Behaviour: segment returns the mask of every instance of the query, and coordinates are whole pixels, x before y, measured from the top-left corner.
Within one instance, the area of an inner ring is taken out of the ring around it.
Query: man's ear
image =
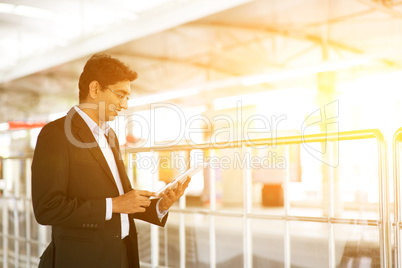
[[[100,90],[101,90],[101,87],[98,81],[95,80],[93,81],[89,84],[89,92],[88,96],[92,99],[96,99]]]

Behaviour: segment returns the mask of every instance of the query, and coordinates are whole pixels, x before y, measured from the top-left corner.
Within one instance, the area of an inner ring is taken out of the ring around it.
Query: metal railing
[[[299,136],[279,137],[271,139],[262,139],[247,141],[238,141],[227,143],[184,145],[164,147],[133,148],[124,150],[128,161],[132,161],[135,154],[143,152],[150,152],[154,154],[163,151],[190,151],[196,149],[208,151],[211,155],[216,148],[240,148],[245,155],[250,150],[250,146],[278,145],[289,146],[293,144],[320,143],[325,143],[330,150],[329,156],[333,155],[333,145],[340,141],[370,139],[376,140],[378,147],[378,192],[379,196],[378,205],[378,219],[350,219],[335,216],[334,207],[334,189],[333,174],[334,168],[329,165],[328,196],[328,215],[320,217],[300,216],[291,215],[289,197],[289,176],[285,178],[283,185],[284,199],[284,215],[269,215],[252,211],[252,176],[249,170],[244,169],[242,173],[243,183],[243,211],[228,211],[217,209],[215,179],[212,174],[209,178],[209,208],[187,208],[185,198],[180,199],[179,208],[172,208],[171,213],[177,214],[179,218],[179,259],[180,267],[185,267],[186,259],[185,214],[191,215],[200,214],[209,216],[209,251],[210,267],[216,267],[216,246],[217,242],[216,225],[216,216],[241,218],[243,226],[242,232],[243,246],[243,267],[252,267],[253,253],[252,243],[251,220],[255,219],[281,221],[285,223],[283,240],[284,244],[284,267],[289,268],[292,264],[291,253],[290,222],[305,222],[328,223],[328,267],[336,267],[335,256],[335,243],[334,224],[345,224],[365,226],[376,226],[378,230],[381,267],[386,268],[391,267],[391,261],[392,255],[391,244],[388,183],[387,164],[387,151],[384,138],[380,131],[374,129],[355,131]],[[30,184],[30,173],[31,157],[26,158],[2,158],[2,178],[4,187],[2,196],[0,196],[2,224],[1,230],[2,244],[1,260],[4,268],[10,267],[10,262],[15,267],[35,267],[38,263],[38,258],[49,241],[50,235],[49,228],[38,225],[34,220],[30,200],[31,195]],[[393,224],[399,227],[401,223],[399,184],[399,170],[398,166],[399,152],[394,146],[394,162],[395,206],[395,218]],[[160,245],[159,228],[151,225],[150,229],[151,249],[151,267],[160,266]],[[22,161],[25,185],[20,184],[21,179],[7,174],[7,161]],[[25,215],[25,232],[19,232],[20,228],[16,226],[10,228],[10,223],[18,225],[22,215]],[[400,231],[397,227],[397,247],[398,267],[402,267],[400,263]],[[133,182],[133,165],[127,165],[129,177]],[[17,204],[20,200],[24,205],[22,211]],[[334,160],[329,157],[327,163],[331,164]],[[154,175],[154,186],[158,178]],[[14,216],[14,221],[10,221],[10,215]],[[400,142],[394,139],[394,145]],[[14,247],[9,246],[14,243]]]
[[[49,241],[50,228],[38,224],[35,219],[33,213],[31,199],[31,178],[30,180],[32,156],[28,156],[16,157],[0,158],[1,173],[0,176],[2,183],[0,201],[1,214],[0,231],[0,235],[2,239],[1,246],[0,262],[4,268],[11,267],[22,268],[37,267],[39,262],[39,258]]]
[[[243,221],[243,248],[244,260],[243,267],[252,267],[252,257],[250,219],[282,220],[286,223],[284,239],[285,251],[284,267],[291,267],[290,239],[289,222],[294,221],[329,223],[329,260],[328,267],[336,267],[335,258],[335,242],[333,224],[347,224],[373,226],[377,226],[379,233],[381,267],[386,268],[391,267],[391,255],[389,209],[389,201],[387,167],[387,149],[385,140],[381,132],[375,129],[299,136],[279,137],[271,139],[261,139],[255,140],[227,142],[211,144],[210,143],[202,144],[180,145],[168,147],[161,146],[144,148],[126,149],[127,155],[143,152],[149,152],[153,154],[163,151],[190,151],[195,149],[212,151],[218,148],[242,148],[243,152],[247,151],[250,144],[254,146],[267,145],[284,145],[301,144],[317,142],[322,143],[336,142],[349,140],[376,139],[378,147],[378,171],[379,211],[378,220],[337,218],[334,214],[333,183],[331,175],[329,180],[328,217],[293,216],[289,214],[289,202],[288,189],[289,179],[287,175],[283,183],[284,199],[284,216],[267,215],[251,212],[251,174],[247,170],[243,170],[243,196],[244,208],[242,212],[222,211],[216,210],[216,203],[213,176],[210,177],[210,209],[187,209],[184,202],[180,202],[180,207],[171,211],[182,214],[204,214],[210,216],[210,253],[210,267],[215,267],[216,251],[215,216],[240,217]],[[184,220],[179,223],[180,237],[180,259],[184,260],[185,256],[185,240],[184,233],[185,225]],[[158,266],[159,251],[155,241],[151,241],[152,247],[152,266]],[[157,237],[158,228],[151,229],[151,237]],[[182,261],[179,267],[186,267]]]
[[[401,229],[402,225],[401,202],[401,191],[400,186],[401,188],[400,175],[400,147],[402,140],[402,127],[395,132],[393,139],[393,191],[394,197],[393,195],[394,201],[394,217],[391,225],[395,228],[395,242],[394,240],[395,248],[395,267],[402,267],[402,258],[401,256],[402,252]]]

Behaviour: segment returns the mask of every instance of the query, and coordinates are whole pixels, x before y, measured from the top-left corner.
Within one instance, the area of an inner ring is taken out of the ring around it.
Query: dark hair
[[[138,76],[136,72],[131,70],[129,67],[119,60],[108,55],[101,53],[97,53],[92,56],[86,63],[80,76],[78,86],[79,84],[79,100],[81,101],[85,100],[88,95],[89,91],[89,84],[94,80],[98,81],[102,88],[116,83],[122,81],[127,80],[131,81],[135,80]]]

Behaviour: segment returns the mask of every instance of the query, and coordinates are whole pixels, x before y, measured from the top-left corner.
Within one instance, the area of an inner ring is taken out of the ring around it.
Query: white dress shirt
[[[111,171],[120,195],[124,195],[124,192],[120,177],[115,158],[109,144],[106,139],[105,135],[108,135],[110,128],[109,124],[105,121],[100,128],[85,112],[84,112],[77,106],[73,106],[86,123],[90,129],[102,152],[106,160]],[[129,219],[127,214],[120,213],[121,219],[121,239],[125,238],[129,233]],[[106,198],[106,214],[105,219],[109,221],[112,217],[112,198]],[[160,200],[159,199],[156,205],[156,209],[158,216],[160,220],[167,214],[168,210],[159,211],[159,204]]]
[[[73,106],[86,123],[90,129],[102,152],[107,162],[112,174],[114,179],[120,195],[124,195],[124,192],[120,177],[115,158],[111,149],[106,139],[105,135],[108,135],[110,128],[109,124],[106,122],[100,127],[84,112],[77,106]],[[120,214],[121,220],[121,239],[125,238],[129,233],[129,220],[127,214],[122,213]],[[112,217],[112,198],[106,198],[106,214],[105,219],[109,221]]]

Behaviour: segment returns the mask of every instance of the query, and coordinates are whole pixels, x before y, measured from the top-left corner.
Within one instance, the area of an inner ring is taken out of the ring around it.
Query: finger
[[[172,187],[168,187],[170,188],[167,188],[165,192],[163,193],[167,195],[168,195],[173,191]]]
[[[183,185],[183,187],[185,190],[188,186],[191,180],[190,178],[188,181],[187,179]]]
[[[151,200],[147,197],[140,197],[142,198],[137,200],[137,204],[141,206],[144,205],[150,206],[149,205],[151,204]]]
[[[174,197],[174,190],[172,190],[166,193],[165,193],[164,197],[166,201],[167,200],[170,202]]]
[[[168,191],[167,190],[165,191],[161,194],[161,198],[166,198],[167,196]]]
[[[137,190],[137,193],[142,196],[150,197],[152,196],[156,196],[156,194],[157,193],[143,190]]]
[[[191,179],[189,176],[186,181],[182,184],[182,190],[185,191],[191,181]]]
[[[139,199],[138,202],[140,204],[150,204],[151,202],[151,200],[150,199],[146,197],[142,197],[142,199]]]
[[[143,207],[149,207],[150,206],[150,202],[143,202],[145,203],[141,203],[140,206]]]
[[[140,206],[137,210],[137,212],[144,212],[147,210],[145,208],[141,207]]]
[[[181,193],[183,190],[183,184],[180,183],[176,189],[176,194],[179,193]]]
[[[173,191],[167,191],[169,192],[165,192],[162,198],[169,199],[170,199],[172,192]]]

